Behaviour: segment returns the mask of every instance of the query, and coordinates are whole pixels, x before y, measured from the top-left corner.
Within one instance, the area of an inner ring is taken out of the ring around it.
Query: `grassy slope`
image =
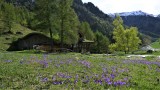
[[[153,42],[151,45],[151,47],[158,49],[160,49],[160,43],[158,42]]]
[[[35,32],[31,30],[18,24],[14,24],[11,31],[13,32],[13,34],[9,34],[3,35],[0,36],[0,51],[4,51],[5,50],[9,47],[9,43],[10,43],[18,39],[19,38],[20,38],[32,32]],[[16,34],[16,32],[20,32],[23,34]]]

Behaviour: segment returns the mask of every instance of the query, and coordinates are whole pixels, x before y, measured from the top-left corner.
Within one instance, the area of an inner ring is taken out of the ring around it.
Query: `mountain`
[[[107,21],[112,22],[112,20],[109,15],[108,15],[103,12],[97,7],[92,3],[90,2],[86,3],[84,3],[84,5],[87,9],[89,11],[95,15],[96,16],[105,20],[109,20]]]
[[[121,16],[154,16],[154,15],[146,13],[140,10],[139,11],[127,12],[117,13],[111,14],[110,15],[111,17],[115,17],[116,14],[120,15]]]
[[[155,17],[151,16],[121,16],[123,20],[125,25],[129,26],[133,26],[138,27],[138,28],[140,32],[150,36],[154,38],[159,38],[160,36],[160,18]]]
[[[131,12],[126,12],[118,13],[122,18],[125,25],[130,26],[128,27],[132,26],[137,27],[141,33],[148,35],[151,37],[152,37],[152,39],[160,38],[160,18],[156,17],[151,14],[146,13],[141,11],[135,11]],[[116,14],[110,14],[110,17],[111,15],[114,19],[115,15]]]
[[[156,16],[158,17],[159,18],[160,18],[160,14]]]
[[[73,7],[75,11],[76,12],[78,17],[81,22],[83,21],[84,22],[88,22],[90,25],[93,31],[97,31],[97,30],[101,32],[111,38],[111,36],[113,29],[112,21],[113,19],[108,15],[104,13],[97,7],[93,4],[91,2],[85,3],[84,3],[80,0],[74,0],[73,3]]]

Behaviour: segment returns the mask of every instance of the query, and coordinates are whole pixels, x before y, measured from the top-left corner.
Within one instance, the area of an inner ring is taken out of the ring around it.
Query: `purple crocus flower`
[[[124,78],[125,81],[129,81],[128,80],[127,76],[126,78]]]
[[[55,85],[59,85],[63,84],[63,81],[53,81],[54,86]]]
[[[87,75],[85,80],[84,78],[82,82],[86,84],[90,81],[89,75],[88,77]]]
[[[66,61],[68,62],[66,63],[70,64],[74,61],[71,59],[70,59]]]
[[[110,75],[113,80],[115,77],[115,76],[116,75],[112,74]]]
[[[73,77],[71,76],[64,76],[64,78],[65,78],[69,79]]]
[[[106,83],[110,82],[110,78],[106,78],[104,79]]]
[[[75,78],[74,83],[75,85],[78,81],[79,75],[77,74]]]
[[[102,68],[103,72],[107,73],[105,72],[107,72],[107,68]]]
[[[45,79],[44,77],[41,81],[43,82],[47,82],[48,80],[47,76]]]
[[[65,78],[66,75],[63,73],[59,72],[58,74],[57,72],[57,76],[61,78]]]
[[[23,64],[25,62],[21,61],[20,60],[20,64]]]
[[[97,84],[102,84],[102,80],[95,80],[93,81]]]
[[[47,56],[49,55],[45,54],[43,56],[44,61],[45,60],[47,60]]]
[[[59,67],[60,67],[60,64],[57,64],[54,66]]]
[[[91,63],[86,61],[79,61],[80,63],[89,68],[90,68]]]
[[[79,80],[74,80],[74,84],[76,84],[78,81]]]
[[[116,81],[115,83],[114,81],[114,86],[121,86],[126,84],[126,82],[122,81]]]
[[[81,81],[86,84],[89,82],[89,79],[87,79],[85,80]]]
[[[12,60],[5,60],[6,63],[8,63],[12,62]]]
[[[55,81],[56,79],[55,75],[54,77],[53,75],[52,80]]]
[[[40,61],[38,62],[44,67],[42,68],[47,68],[48,66],[48,62],[45,60]]]
[[[108,85],[112,85],[112,84],[111,80],[109,83],[108,81]]]

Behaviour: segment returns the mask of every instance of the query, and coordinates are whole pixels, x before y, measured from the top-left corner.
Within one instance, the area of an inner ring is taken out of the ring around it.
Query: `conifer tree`
[[[50,32],[50,37],[53,38],[52,34],[57,35],[58,33],[58,38],[61,44],[61,48],[63,48],[64,43],[67,44],[73,44],[77,43],[78,39],[78,31],[79,21],[77,16],[73,9],[71,8],[72,4],[72,0],[36,0],[36,18],[35,22],[39,24],[36,25],[36,28],[38,28],[43,31],[46,30]]]
[[[54,23],[56,19],[55,19],[56,17],[54,16],[58,14],[56,14],[57,12],[57,4],[58,0],[36,0],[35,4],[36,3],[35,13],[37,14],[35,15],[36,21],[35,19],[36,24],[36,28],[44,32],[49,32],[51,40],[53,37],[53,30],[55,29],[54,26],[55,23]],[[51,46],[53,50],[53,42],[51,42]]]
[[[94,46],[96,54],[97,53],[107,53],[108,52],[108,48],[109,44],[110,43],[108,38],[100,32],[98,31],[96,31],[95,36],[95,41]]]
[[[86,39],[90,40],[94,40],[95,36],[94,38],[94,34],[90,27],[90,25],[86,22],[82,22],[80,27],[80,31],[83,35],[83,38]]]
[[[72,7],[73,0],[59,0],[58,11],[58,17],[59,15],[58,19],[60,20],[60,27],[59,34],[60,38],[61,48],[63,48],[64,43],[71,44],[75,44],[78,40],[78,32],[77,34],[79,22],[76,14],[72,8],[71,5]]]
[[[4,24],[4,29],[9,30],[7,31],[11,32],[12,26],[15,21],[15,14],[14,10],[15,10],[13,5],[10,3],[4,3],[4,4],[3,8],[4,6],[3,11],[4,17],[3,18],[4,22],[5,26]]]

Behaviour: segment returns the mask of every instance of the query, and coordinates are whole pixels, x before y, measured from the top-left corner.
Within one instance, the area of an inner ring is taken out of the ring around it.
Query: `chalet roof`
[[[94,41],[89,40],[85,39],[81,42],[86,43],[93,43]]]

